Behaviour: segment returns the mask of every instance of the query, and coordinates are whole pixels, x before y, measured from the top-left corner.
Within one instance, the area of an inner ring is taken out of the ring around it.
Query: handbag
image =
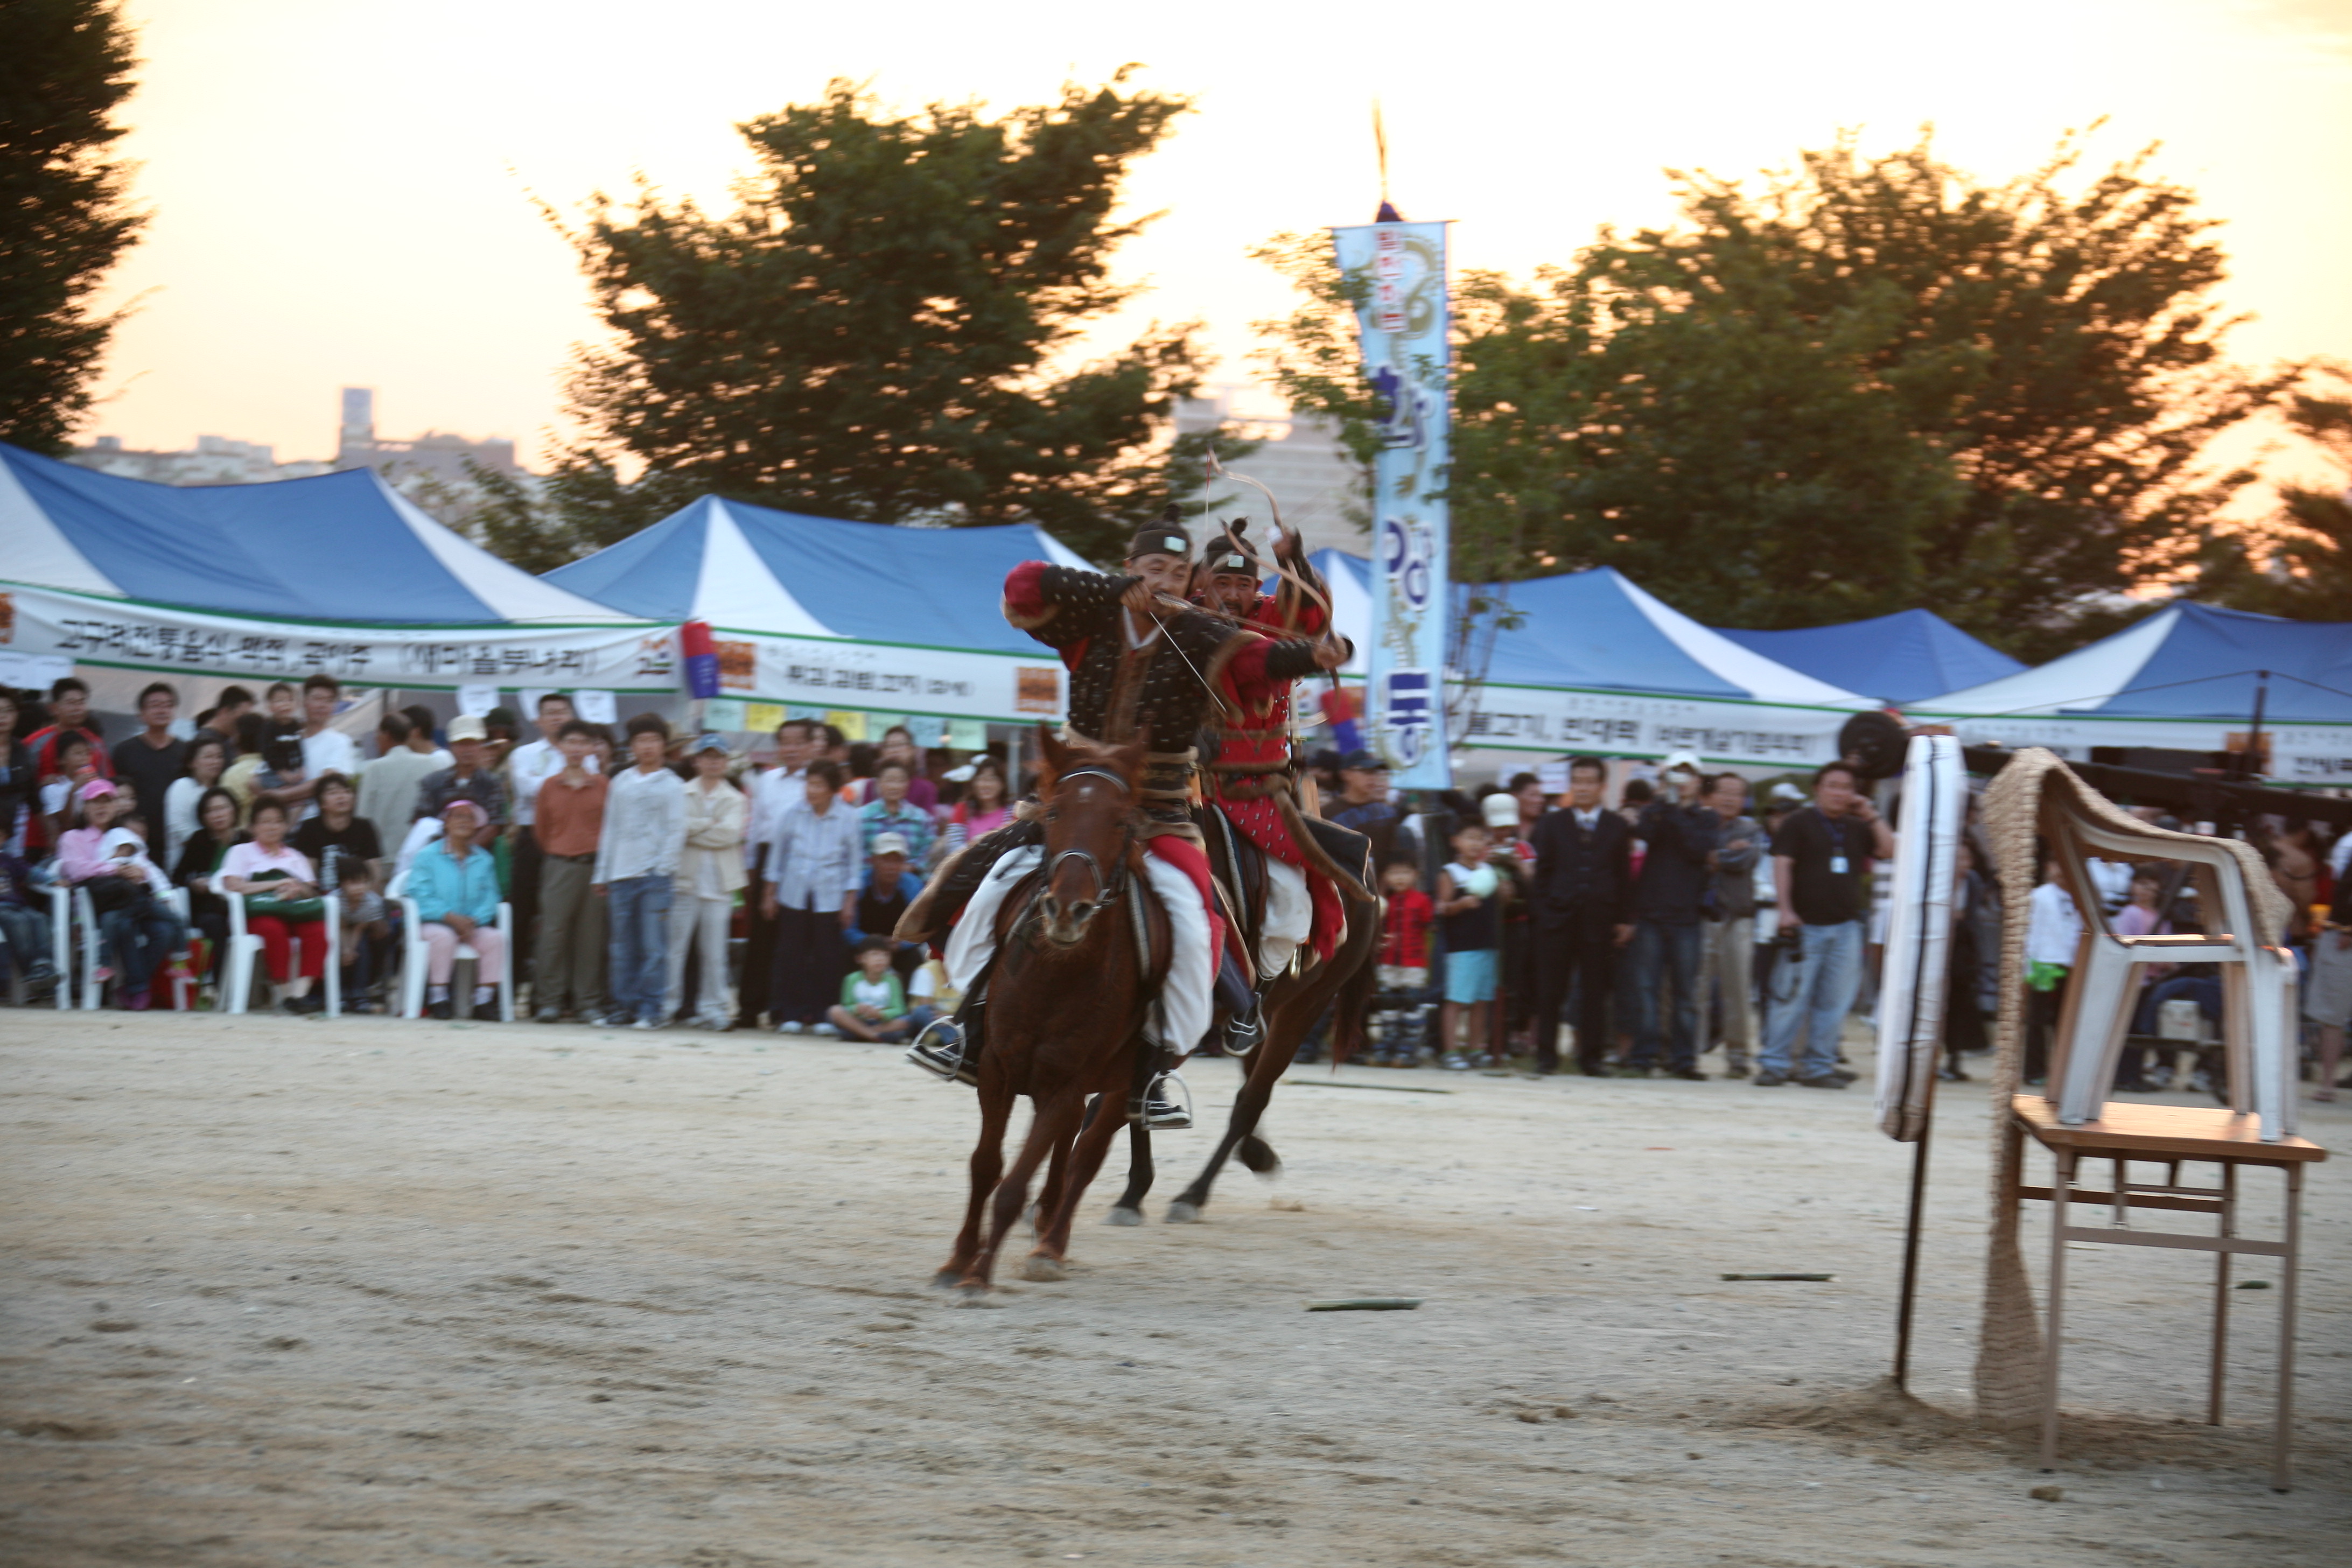
[[[323,898],[281,899],[264,893],[248,892],[246,899],[246,912],[249,918],[269,917],[289,922],[317,921],[324,917],[325,908]],[[247,879],[248,884],[260,884],[292,879],[289,872],[273,869]]]

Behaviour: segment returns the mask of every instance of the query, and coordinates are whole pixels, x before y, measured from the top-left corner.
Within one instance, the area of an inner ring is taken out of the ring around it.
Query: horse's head
[[[1040,936],[1052,945],[1067,949],[1082,940],[1093,917],[1118,896],[1139,816],[1138,779],[1146,753],[1142,744],[1110,746],[1080,740],[1065,742],[1041,725],[1045,768],[1040,780],[1047,873],[1037,904]]]

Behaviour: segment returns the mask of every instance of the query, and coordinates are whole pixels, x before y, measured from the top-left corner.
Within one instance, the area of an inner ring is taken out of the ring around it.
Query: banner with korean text
[[[1365,376],[1381,400],[1381,447],[1375,461],[1371,637],[1365,739],[1390,764],[1392,784],[1403,788],[1435,789],[1452,785],[1445,708],[1449,604],[1450,526],[1443,493],[1449,458],[1449,321],[1444,224],[1393,221],[1332,229],[1339,266],[1356,300]]]
[[[352,686],[422,689],[491,684],[510,688],[592,688],[665,693],[677,689],[679,668],[677,628],[650,623],[555,626],[495,625],[469,626],[305,623],[217,613],[0,583],[0,652],[63,658],[81,666],[257,680],[299,680],[324,673]]]

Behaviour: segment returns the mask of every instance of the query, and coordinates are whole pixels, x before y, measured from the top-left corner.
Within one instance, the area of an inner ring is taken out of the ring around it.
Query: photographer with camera
[[[1872,861],[1893,858],[1893,834],[1860,789],[1860,776],[1851,764],[1835,761],[1816,772],[1812,805],[1791,814],[1773,838],[1774,877],[1780,898],[1778,946],[1759,1087],[1776,1087],[1790,1081],[1792,1055],[1800,1029],[1806,1035],[1802,1066],[1792,1076],[1804,1088],[1843,1089],[1854,1077],[1836,1068],[1840,1031],[1858,989],[1870,897]]]

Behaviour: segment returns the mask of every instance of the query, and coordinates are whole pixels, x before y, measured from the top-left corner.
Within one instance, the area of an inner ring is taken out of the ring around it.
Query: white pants
[[[1143,857],[1149,881],[1168,914],[1174,940],[1170,972],[1145,1032],[1181,1055],[1189,1054],[1207,1033],[1213,1018],[1216,955],[1211,949],[1208,918],[1193,884],[1181,871],[1148,853]],[[950,985],[958,992],[970,988],[994,950],[996,918],[1014,884],[1043,862],[1043,847],[1031,846],[1004,854],[972,897],[949,937],[944,960]],[[1113,910],[1097,918],[1129,919],[1123,910]]]
[[[1310,933],[1313,910],[1304,868],[1267,857],[1265,863],[1267,878],[1264,922],[1257,952],[1260,982],[1281,972]]]
[[[729,932],[732,906],[731,900],[702,898],[681,892],[676,896],[667,921],[667,968],[662,1015],[666,1018],[677,1016],[682,1002],[683,970],[689,946],[698,935],[701,958],[700,999],[694,1012],[705,1023],[729,1019],[733,1016],[727,979]]]

